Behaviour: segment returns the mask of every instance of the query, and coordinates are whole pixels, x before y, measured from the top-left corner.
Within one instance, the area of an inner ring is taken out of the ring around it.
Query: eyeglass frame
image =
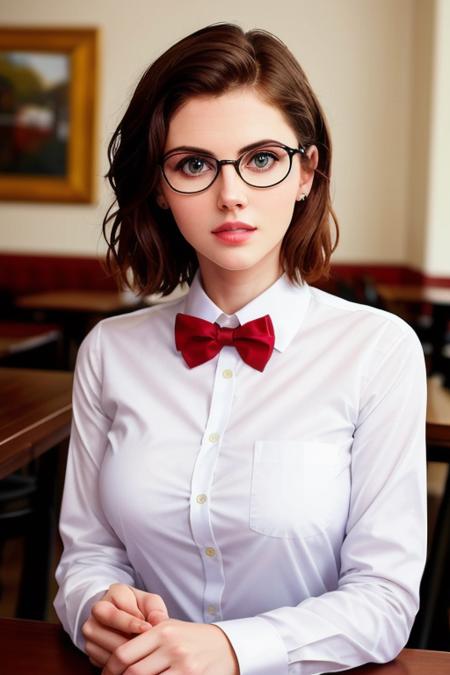
[[[170,151],[164,155],[158,164],[165,181],[172,190],[180,194],[198,194],[205,191],[211,187],[221,172],[222,166],[227,165],[233,165],[239,177],[245,184],[258,189],[265,189],[273,187],[284,181],[290,173],[292,168],[292,158],[296,153],[306,157],[306,147],[301,145],[297,148],[292,148],[280,143],[274,143],[271,145],[267,143],[267,147],[278,147],[284,149],[287,153],[289,157],[289,168],[285,176],[278,181],[270,185],[265,186],[259,185],[254,185],[245,180],[241,174],[239,168],[240,161],[252,150],[248,150],[243,153],[235,160],[227,159],[219,160],[212,155],[206,153],[198,152],[197,154],[214,160],[216,167],[216,174],[210,184],[200,190],[187,192],[176,189],[172,186],[164,172],[164,162],[173,155],[178,154],[182,154],[181,151]],[[260,147],[262,151],[265,146]],[[258,146],[254,150],[259,150]]]

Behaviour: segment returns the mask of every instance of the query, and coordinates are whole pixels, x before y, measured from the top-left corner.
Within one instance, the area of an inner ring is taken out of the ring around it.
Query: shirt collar
[[[232,315],[226,315],[206,294],[201,283],[199,271],[197,271],[189,291],[186,297],[184,311],[188,314],[213,322],[232,327],[269,314],[274,325],[275,337],[275,349],[281,352],[286,349],[299,329],[309,305],[311,294],[308,284],[304,282],[300,285],[293,284],[284,273],[272,286],[271,286],[245,306]]]

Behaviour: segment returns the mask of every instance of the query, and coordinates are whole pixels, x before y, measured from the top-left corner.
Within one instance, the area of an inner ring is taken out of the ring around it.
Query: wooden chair
[[[37,486],[36,482],[36,478],[34,474],[27,475],[22,473],[9,476],[0,481],[0,563],[2,563],[3,553],[5,543],[9,540],[28,536],[31,527]],[[0,596],[3,589],[0,566]]]
[[[18,367],[48,369],[60,369],[62,362],[62,333],[58,326],[51,324],[39,324],[13,321],[9,320],[0,320],[0,366],[5,367]]]

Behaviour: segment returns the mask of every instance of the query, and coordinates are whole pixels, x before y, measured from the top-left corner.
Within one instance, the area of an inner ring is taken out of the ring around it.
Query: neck
[[[281,268],[274,270],[272,274],[268,275],[266,270],[259,273],[254,270],[243,270],[233,271],[222,269],[212,269],[200,261],[200,271],[203,288],[210,299],[225,313],[229,315],[233,314],[246,305],[272,285],[284,273]]]

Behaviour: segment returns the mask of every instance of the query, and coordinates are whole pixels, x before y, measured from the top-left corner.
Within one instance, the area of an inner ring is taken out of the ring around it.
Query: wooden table
[[[377,284],[376,288],[379,294],[385,302],[418,304],[421,303],[435,305],[450,306],[450,288],[445,287],[412,285],[388,284]]]
[[[5,368],[0,368],[0,479],[22,467],[31,460],[36,458],[68,437],[70,431],[72,374],[64,372]]]
[[[32,460],[40,457],[37,469],[36,497],[33,512],[33,522],[26,540],[22,578],[18,606],[18,615],[27,618],[45,618],[48,595],[49,572],[55,536],[55,500],[57,460],[56,446],[67,438],[70,434],[72,374],[64,372],[0,368],[0,478],[4,478]]]
[[[129,310],[137,306],[141,301],[130,293],[123,293],[112,291],[68,290],[56,290],[47,292],[21,296],[14,301],[18,307],[29,309],[45,311],[56,311],[80,313],[111,314]]]
[[[0,619],[0,660],[2,671],[6,675],[91,675],[100,672],[90,664],[87,657],[74,647],[59,625],[49,623],[8,619]],[[450,671],[450,653],[404,649],[394,662],[383,665],[368,665],[346,671],[352,675],[448,675]]]
[[[431,344],[432,342],[431,373],[444,371],[445,366],[442,355],[448,324],[450,320],[450,288],[433,286],[405,285],[377,284],[376,290],[388,310],[398,314],[408,320],[408,315],[404,310],[412,305],[428,304],[432,308]]]

